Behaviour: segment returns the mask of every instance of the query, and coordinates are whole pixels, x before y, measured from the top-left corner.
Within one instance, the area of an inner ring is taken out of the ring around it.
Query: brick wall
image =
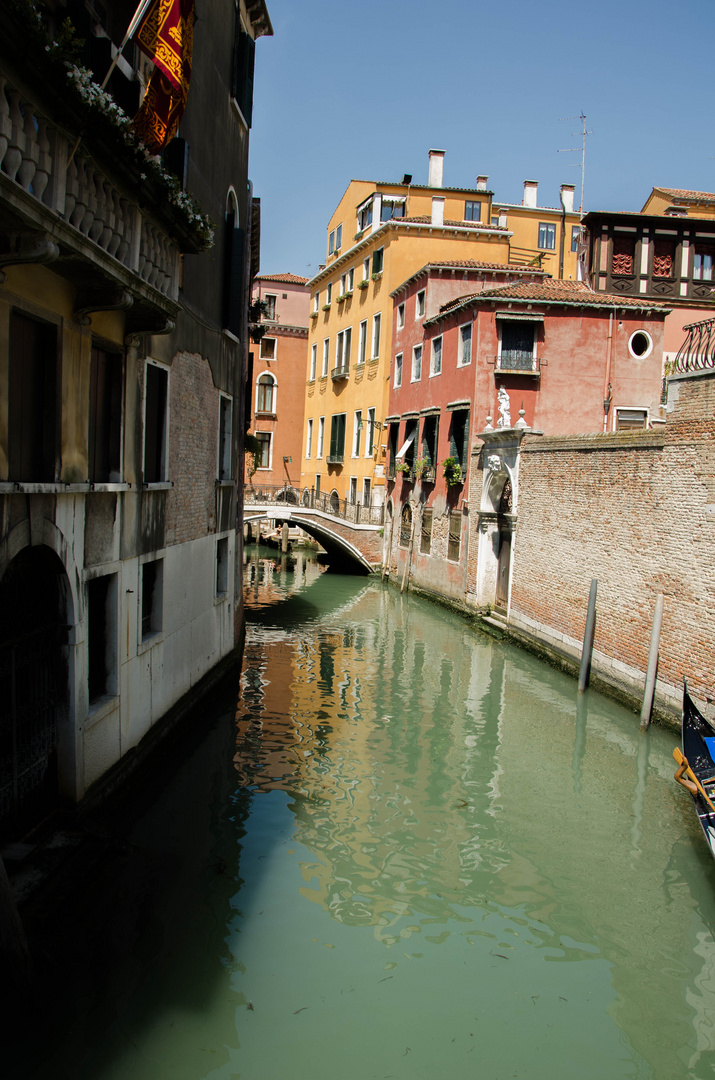
[[[170,401],[169,478],[175,484],[168,497],[166,517],[166,545],[184,542],[215,530],[215,481],[217,474],[219,395],[213,383],[210,367],[205,359],[196,354],[178,353],[173,359],[170,378]]]
[[[685,675],[701,700],[715,693],[715,372],[670,381],[669,421],[664,432],[557,438],[525,437],[520,464],[518,523],[515,538],[509,623],[517,631],[577,660],[583,634],[591,578],[598,579],[597,618],[594,645],[594,673],[636,700],[642,695],[656,595],[665,595],[656,699],[661,711],[677,711]]]

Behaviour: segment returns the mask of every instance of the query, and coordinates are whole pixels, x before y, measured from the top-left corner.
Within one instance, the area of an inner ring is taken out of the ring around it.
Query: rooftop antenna
[[[576,138],[580,133],[582,137],[582,143],[581,147],[561,149],[556,152],[576,152],[581,151],[581,163],[580,165],[582,177],[581,184],[581,196],[579,214],[583,215],[585,175],[585,160],[586,136],[594,133],[586,129],[586,116],[583,112],[577,116],[572,116],[564,118],[560,118],[561,121],[576,119],[582,120],[582,131],[579,133],[570,133]],[[580,167],[576,164],[572,163],[570,167]]]

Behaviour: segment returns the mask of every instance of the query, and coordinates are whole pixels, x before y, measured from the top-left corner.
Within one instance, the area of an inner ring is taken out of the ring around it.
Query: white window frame
[[[351,267],[348,272],[347,279],[347,292],[351,294],[354,290],[354,267]]]
[[[371,479],[368,477],[364,477],[363,482],[362,503],[363,507],[369,507],[371,504]]]
[[[333,230],[329,233],[328,250],[328,255],[334,254],[335,248],[335,230]]]
[[[316,459],[322,459],[324,450],[325,420],[325,416],[320,416],[318,423],[318,434],[316,454]]]
[[[403,360],[403,353],[401,352],[395,354],[394,377],[393,388],[400,388],[402,384]]]
[[[362,417],[362,410],[354,410],[354,425],[353,436],[352,457],[357,459],[360,455],[360,441],[363,424]]]
[[[343,371],[348,371],[350,362],[352,327],[348,327],[338,333],[336,337],[336,347],[335,364],[336,370]]]
[[[367,329],[368,325],[367,320],[362,320],[359,326],[358,355],[357,365],[364,364],[366,359]]]
[[[628,346],[629,353],[632,358],[638,360],[643,360],[650,356],[653,350],[653,339],[650,333],[645,328],[639,328],[629,335]],[[633,345],[634,339],[641,334],[647,340],[647,347],[645,351],[639,354],[634,350]]]
[[[277,339],[271,336],[265,336],[261,338],[259,352],[259,358],[263,360],[274,361],[276,360]],[[263,353],[263,344],[269,341],[273,342],[273,355],[270,356]]]
[[[459,351],[458,356],[457,367],[463,367],[471,364],[472,354],[472,343],[473,337],[472,322],[459,325],[458,330],[459,337],[458,342],[458,347]],[[467,359],[464,358],[464,331],[469,329],[469,355]]]
[[[381,313],[377,313],[373,315],[372,337],[372,352],[371,359],[378,359],[380,346],[381,324]]]
[[[372,457],[374,453],[375,441],[376,413],[375,407],[370,407],[367,411],[366,436],[365,445],[365,457]]]
[[[269,370],[265,370],[259,373],[255,383],[255,413],[260,412],[266,414],[275,414],[277,411],[277,380],[275,375]],[[259,409],[258,403],[259,399],[259,389],[260,381],[264,376],[268,376],[272,381],[272,392],[271,396],[272,404],[272,408],[268,410],[264,409]]]
[[[268,465],[259,465],[256,471],[271,471],[273,467],[273,453],[274,445],[273,432],[269,432],[256,430],[255,435],[268,435],[269,455],[269,461]]]
[[[219,415],[217,461],[217,479],[222,480],[231,480],[232,434],[232,422],[233,400],[227,393],[219,392]],[[224,419],[224,425],[221,424]]]
[[[440,335],[432,339],[430,351],[430,377],[434,377],[440,375],[442,371],[442,363],[443,337]]]
[[[319,304],[320,292],[321,291],[317,290],[314,295],[313,306],[313,310],[316,314],[319,310]]]
[[[363,261],[363,271],[362,280],[366,281],[370,279],[370,258],[368,255]]]
[[[619,429],[622,430],[648,430],[650,425],[650,411],[647,407],[641,406],[616,406],[613,410],[612,430],[615,431],[619,430],[618,426],[618,420],[621,414],[628,413],[636,413],[643,414],[644,422],[643,427],[630,427]]]
[[[305,455],[306,459],[310,459],[312,453],[313,431],[313,427],[314,423],[313,418],[309,418],[307,422],[306,443],[306,448]]]
[[[343,228],[342,223],[336,227],[335,234],[335,251],[336,253],[341,249],[342,245],[342,234]]]
[[[321,377],[325,377],[328,375],[329,367],[329,344],[330,340],[327,336],[323,342],[323,351],[322,364]]]
[[[341,274],[340,281],[340,295],[345,295],[347,292],[347,273],[345,272]]]
[[[309,378],[311,382],[315,381],[317,369],[317,343],[313,343],[311,347],[311,354]]]
[[[403,302],[398,305],[397,310],[396,326],[398,330],[403,329],[405,324],[405,303]]]
[[[416,297],[416,318],[422,318],[425,314],[426,292],[424,289],[417,292]]]
[[[332,282],[326,285],[326,305],[330,305],[332,302],[332,289],[333,287]]]
[[[556,223],[547,221],[538,223],[538,249],[546,251],[555,251],[556,247]],[[546,243],[541,244],[542,234],[542,229]],[[553,240],[553,243],[549,243],[548,240]]]
[[[148,357],[145,364],[144,381],[144,386],[142,444],[142,472],[146,467],[146,440],[147,418],[147,388],[148,372],[150,367],[156,368],[165,373],[165,399],[163,415],[163,429],[160,436],[161,446],[160,480],[148,482],[147,487],[157,483],[168,483],[171,386],[171,370],[169,366]]]
[[[411,382],[421,381],[423,352],[423,346],[419,344],[414,346],[413,345],[412,357],[411,378]]]
[[[348,500],[351,505],[356,505],[357,501],[357,476],[351,476],[348,496]]]

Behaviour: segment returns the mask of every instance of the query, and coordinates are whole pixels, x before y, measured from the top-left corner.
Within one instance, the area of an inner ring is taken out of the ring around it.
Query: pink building
[[[468,498],[470,461],[481,445],[479,434],[495,430],[522,432],[527,427],[553,435],[641,429],[663,424],[661,400],[665,306],[654,302],[592,292],[584,283],[544,279],[481,289],[438,306],[435,300],[445,283],[430,267],[393,294],[397,308],[392,355],[390,400],[386,439],[388,450],[388,550],[400,574],[408,560],[415,583],[457,599],[468,596],[477,566],[469,566],[469,549],[478,550]]]
[[[264,334],[252,350],[248,377],[251,388],[248,399],[251,403],[251,431],[259,441],[260,449],[252,479],[254,484],[281,485],[298,485],[301,463],[310,290],[306,286],[307,278],[291,274],[258,275],[254,281],[252,300],[263,302],[259,325]],[[246,464],[247,480],[252,464],[248,454]]]

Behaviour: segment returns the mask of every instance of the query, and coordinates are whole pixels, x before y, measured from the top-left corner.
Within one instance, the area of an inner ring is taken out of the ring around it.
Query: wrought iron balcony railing
[[[520,350],[506,350],[499,356],[495,358],[495,371],[503,373],[539,374],[540,368],[540,358],[534,357],[532,351]]]

